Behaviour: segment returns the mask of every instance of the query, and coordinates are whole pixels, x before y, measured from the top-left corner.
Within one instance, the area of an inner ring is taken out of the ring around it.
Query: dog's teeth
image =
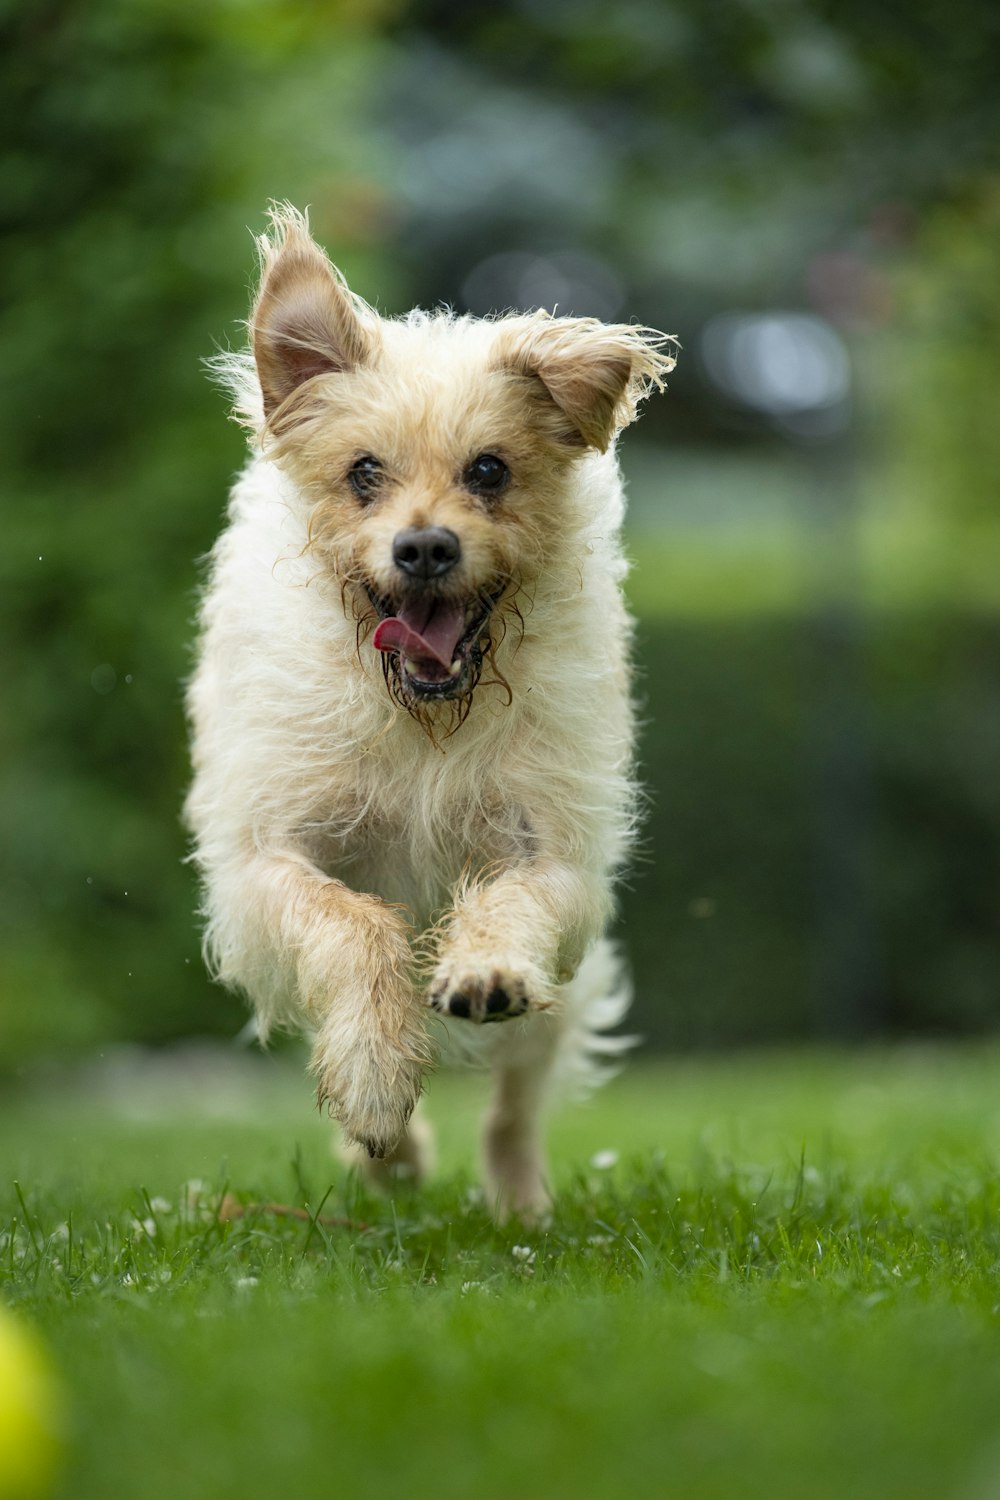
[[[460,674],[462,667],[461,660],[457,658],[450,664],[449,671],[451,677],[456,677]]]

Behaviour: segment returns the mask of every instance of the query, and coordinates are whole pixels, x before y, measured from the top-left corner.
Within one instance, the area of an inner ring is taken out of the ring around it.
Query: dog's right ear
[[[272,431],[295,424],[291,398],[309,381],[318,376],[354,369],[372,361],[377,343],[375,315],[349,288],[310,235],[306,218],[287,204],[271,208],[271,232],[260,237],[261,281],[251,320],[251,341],[263,398],[265,419]],[[289,403],[282,417],[274,418]]]

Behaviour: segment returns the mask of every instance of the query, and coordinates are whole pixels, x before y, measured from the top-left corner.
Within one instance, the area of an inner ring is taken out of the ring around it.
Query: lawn
[[[589,1103],[561,1111],[551,1129],[557,1208],[548,1228],[493,1227],[475,1181],[474,1125],[483,1090],[476,1077],[434,1079],[429,1098],[440,1136],[440,1171],[429,1190],[376,1199],[337,1163],[297,1065],[194,1050],[163,1061],[122,1058],[28,1088],[1,1104],[0,1290],[44,1338],[63,1384],[69,1437],[59,1500],[247,1500],[285,1494],[546,1500],[636,1496],[992,1500],[1000,1487],[1000,1050],[974,1046],[856,1053],[789,1052],[636,1064]],[[308,1210],[303,1219],[275,1214],[272,1204]]]

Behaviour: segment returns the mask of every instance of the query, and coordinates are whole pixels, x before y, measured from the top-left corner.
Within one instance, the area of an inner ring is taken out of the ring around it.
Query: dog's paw
[[[404,1134],[421,1090],[421,1069],[409,1065],[390,1081],[377,1070],[369,1070],[366,1077],[345,1078],[343,1070],[337,1064],[324,1066],[313,1061],[318,1075],[317,1097],[320,1107],[326,1107],[339,1122],[348,1141],[356,1143],[370,1158],[380,1160],[392,1156]]]
[[[522,1016],[539,1006],[538,987],[525,975],[499,968],[495,968],[484,974],[437,974],[428,992],[428,1002],[431,1008],[442,1015],[484,1023],[498,1022]]]
[[[378,1024],[378,1011],[370,1006],[354,1012],[332,1015],[316,1036],[311,1067],[317,1077],[317,1100],[340,1122],[346,1138],[362,1147],[370,1158],[381,1159],[391,1154],[402,1138],[421,1092],[423,1071],[429,1059],[419,1006],[411,1002],[404,1024],[384,1032]]]

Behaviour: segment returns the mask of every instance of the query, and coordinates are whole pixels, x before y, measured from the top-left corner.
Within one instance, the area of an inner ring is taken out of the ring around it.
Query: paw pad
[[[524,1015],[531,1004],[526,985],[522,981],[493,974],[488,981],[468,980],[459,984],[439,983],[429,994],[429,1005],[440,1014],[455,1018],[468,1019],[481,1024],[498,1022]]]

